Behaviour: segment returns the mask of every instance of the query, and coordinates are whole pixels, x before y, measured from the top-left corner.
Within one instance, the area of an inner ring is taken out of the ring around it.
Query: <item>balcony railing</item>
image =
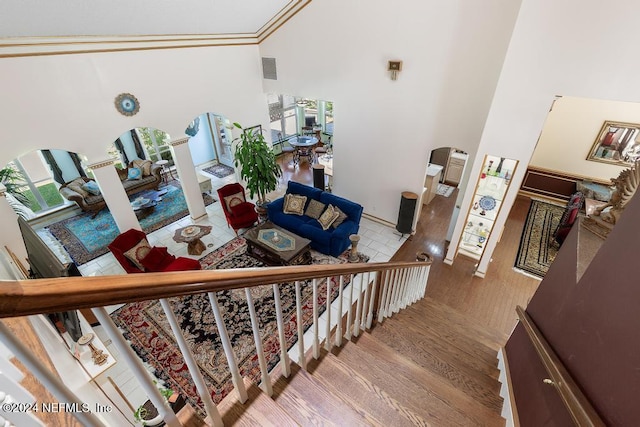
[[[272,288],[280,346],[280,369],[284,376],[289,376],[290,370],[281,304],[279,283],[295,283],[296,319],[302,319],[301,286],[313,286],[313,318],[311,342],[305,342],[302,322],[297,322],[297,346],[299,365],[305,370],[308,348],[313,358],[319,358],[321,344],[320,329],[324,327],[324,345],[329,351],[333,345],[341,346],[343,338],[349,339],[370,328],[375,319],[381,322],[424,296],[431,263],[428,259],[420,262],[355,263],[351,264],[296,266],[253,269],[208,270],[128,275],[5,281],[0,282],[0,318],[12,317],[90,308],[168,426],[180,426],[180,422],[159,392],[148,372],[115,325],[104,307],[109,305],[154,299],[159,299],[190,372],[208,417],[215,426],[222,426],[221,416],[208,391],[196,362],[181,332],[167,298],[204,293],[208,296],[220,335],[235,390],[241,402],[247,401],[247,390],[238,368],[230,341],[226,331],[228,319],[223,319],[218,306],[217,293],[224,290],[244,289],[249,310],[256,351],[261,371],[261,388],[268,396],[272,394],[271,381],[262,349],[259,326],[250,289],[257,286],[268,286]],[[82,404],[81,400],[50,372],[43,368],[26,347],[0,322],[0,339],[49,390],[61,402]],[[327,286],[326,324],[320,325],[318,283],[323,280],[339,282],[339,294],[335,303],[337,319],[331,319],[331,286]],[[104,426],[104,420],[92,412],[75,412],[78,422],[88,426]],[[12,422],[11,413],[1,415]],[[348,278],[350,284],[346,288],[342,286]]]

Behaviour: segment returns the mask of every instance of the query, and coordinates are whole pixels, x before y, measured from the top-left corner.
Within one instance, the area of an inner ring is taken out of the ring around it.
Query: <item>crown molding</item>
[[[91,164],[87,165],[89,169],[93,170],[114,165],[116,159],[107,159],[109,160],[105,160]]]
[[[179,138],[169,142],[167,144],[173,147],[188,143],[188,142],[190,138],[188,137],[182,137],[184,138]]]
[[[260,43],[272,34],[311,2],[311,0],[292,0],[255,33],[221,34],[185,34],[110,36],[72,36],[0,38],[0,58],[29,57],[58,55],[104,53],[151,50],[227,46],[255,45]]]

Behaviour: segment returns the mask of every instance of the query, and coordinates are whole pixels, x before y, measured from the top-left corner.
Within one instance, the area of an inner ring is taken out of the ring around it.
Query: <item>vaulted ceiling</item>
[[[300,0],[90,0],[28,0],[10,1],[2,1],[2,11],[0,15],[0,37],[20,37],[99,36],[129,36],[211,34],[256,34],[266,25],[298,4]]]

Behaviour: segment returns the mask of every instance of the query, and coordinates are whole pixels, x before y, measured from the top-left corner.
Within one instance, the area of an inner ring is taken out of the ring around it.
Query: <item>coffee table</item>
[[[261,260],[266,264],[271,266],[284,265],[298,265],[311,264],[312,260],[310,252],[310,240],[299,236],[274,224],[269,221],[263,223],[247,231],[243,236],[247,243],[247,253]]]
[[[137,218],[140,219],[144,218],[151,214],[154,210],[154,209],[157,204],[156,200],[152,200],[147,198],[140,197],[131,201],[131,205],[134,211]]]
[[[145,190],[135,194],[130,197],[131,205],[138,219],[143,219],[152,213],[157,203],[161,201],[163,196],[169,191],[165,189],[160,190]]]

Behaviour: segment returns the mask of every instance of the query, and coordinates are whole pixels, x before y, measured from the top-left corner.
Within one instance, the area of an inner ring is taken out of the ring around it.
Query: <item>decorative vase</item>
[[[267,213],[266,204],[270,203],[270,200],[266,199],[262,201],[257,201],[255,205],[256,207],[256,211],[258,214],[259,219],[258,217],[260,223],[262,223],[266,221],[268,216]]]
[[[348,260],[350,262],[359,262],[359,258],[357,250],[357,246],[360,239],[360,236],[356,235],[357,234],[353,234],[349,236],[349,238],[351,242],[351,249],[350,254]]]

